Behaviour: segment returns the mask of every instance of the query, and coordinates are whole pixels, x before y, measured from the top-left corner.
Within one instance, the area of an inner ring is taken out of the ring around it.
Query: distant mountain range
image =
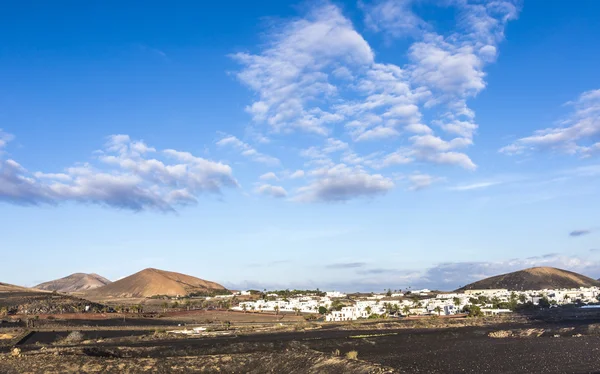
[[[528,290],[571,288],[600,286],[600,281],[577,273],[561,269],[550,267],[535,267],[531,268],[491,277],[472,283],[458,289],[457,291],[461,291],[477,289],[505,289],[517,291]]]
[[[157,295],[182,296],[197,292],[208,292],[218,290],[226,290],[222,285],[184,274],[156,269],[149,268],[104,286],[84,292],[85,297],[102,298],[121,298],[125,297],[138,298],[149,297]]]
[[[117,298],[145,298],[159,295],[176,296],[184,296],[193,293],[207,293],[226,290],[222,285],[188,275],[151,268],[149,268],[114,282],[95,274],[76,273],[63,278],[43,283],[32,288],[21,287],[0,282],[0,292],[53,291],[68,293],[79,293],[86,298],[96,299]],[[456,291],[461,291],[477,289],[506,289],[518,291],[528,290],[568,288],[600,286],[600,280],[596,280],[574,272],[550,267],[536,267],[490,277],[461,287]]]
[[[89,290],[104,286],[111,283],[111,281],[97,274],[75,273],[66,277],[42,283],[34,287],[43,290],[61,292],[65,293],[80,292]]]

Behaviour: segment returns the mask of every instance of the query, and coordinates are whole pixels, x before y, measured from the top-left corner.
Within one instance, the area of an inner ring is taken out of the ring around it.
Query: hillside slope
[[[35,292],[39,290],[37,290],[28,288],[9,284],[3,283],[0,282],[0,292]]]
[[[165,271],[157,269],[149,268],[129,276],[102,287],[87,291],[85,294],[92,297],[98,298],[109,297],[130,297],[134,298],[143,297],[149,297],[157,295],[181,296],[196,292],[204,292],[216,290],[226,290],[222,285],[191,276],[174,272]]]
[[[66,277],[42,283],[34,287],[43,290],[62,292],[66,293],[73,292],[77,292],[89,290],[104,286],[111,283],[111,281],[97,274],[74,273]]]
[[[534,267],[514,272],[491,277],[469,284],[457,290],[460,291],[478,289],[506,289],[518,291],[523,290],[556,289],[561,288],[574,288],[583,287],[600,286],[600,281],[585,276],[577,273],[561,269],[549,267]]]

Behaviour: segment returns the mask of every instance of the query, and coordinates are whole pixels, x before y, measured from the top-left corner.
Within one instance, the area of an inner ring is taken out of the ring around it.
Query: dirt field
[[[259,334],[230,332],[225,336],[186,337],[163,334],[144,335],[142,331],[84,332],[80,343],[62,344],[50,334],[24,341],[19,355],[14,357],[7,353],[0,356],[0,373],[93,372],[137,373],[200,372],[239,372],[260,373],[273,371],[291,373],[554,373],[587,373],[600,371],[600,320],[589,321],[506,323],[444,328],[410,328],[408,324],[400,328],[383,327],[382,323],[325,325],[317,329],[306,328]],[[358,360],[347,359],[347,355],[356,356]]]
[[[190,350],[179,350],[180,355],[152,357],[127,357],[132,351],[115,349],[73,348],[57,348],[15,356],[0,356],[0,372],[8,374],[43,373],[239,373],[265,373],[269,372],[286,373],[336,373],[363,374],[396,373],[393,369],[363,361],[348,359],[344,357],[337,357],[311,350],[299,344],[289,344],[279,350],[266,351],[261,349],[254,352],[240,352],[210,355],[190,355]]]
[[[161,317],[144,318],[110,313],[93,319],[84,319],[83,314],[69,319],[40,319],[34,331],[4,323],[0,331],[8,338],[0,341],[0,373],[144,373],[230,372],[259,373],[269,372],[306,373],[591,373],[600,371],[600,311],[565,309],[559,312],[551,311],[525,316],[453,319],[440,318],[367,320],[344,323],[304,322],[301,317],[286,315],[280,323],[281,316],[220,311],[185,311],[169,313]],[[185,330],[198,325],[205,326],[207,330],[195,335],[173,334],[170,330]],[[18,351],[10,352],[15,345]]]

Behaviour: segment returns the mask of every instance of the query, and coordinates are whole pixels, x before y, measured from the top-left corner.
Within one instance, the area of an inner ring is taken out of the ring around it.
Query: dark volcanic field
[[[338,350],[342,359],[347,351],[357,351],[359,360],[394,368],[400,373],[587,373],[600,372],[600,325],[574,321],[567,323],[543,323],[499,325],[480,327],[464,327],[440,329],[320,330],[205,338],[175,339],[121,343],[98,343],[83,349],[84,355],[128,359],[149,358],[170,360],[177,357],[224,355],[251,355],[284,354],[297,345],[329,355]],[[498,338],[489,337],[490,332],[510,331],[523,336]],[[20,346],[24,352],[40,350],[40,346],[25,344]],[[535,330],[535,334],[527,335]]]
[[[88,340],[92,339],[94,340],[112,338],[116,338],[138,336],[146,335],[151,333],[151,331],[139,330],[91,330],[89,331],[81,331],[84,340]],[[19,343],[19,345],[44,344],[52,344],[58,342],[68,336],[70,332],[66,331],[52,332],[54,331],[38,331],[32,333]]]

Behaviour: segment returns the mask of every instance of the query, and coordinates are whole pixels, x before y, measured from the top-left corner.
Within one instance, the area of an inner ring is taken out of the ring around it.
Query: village
[[[324,316],[325,321],[351,321],[360,319],[395,318],[414,316],[449,316],[464,314],[473,316],[496,315],[525,309],[550,308],[566,305],[592,306],[599,302],[600,287],[581,287],[570,289],[553,289],[518,291],[510,291],[506,289],[491,289],[469,290],[462,292],[437,292],[426,289],[404,292],[393,292],[389,290],[385,293],[357,294],[348,294],[337,292],[316,293],[308,291],[304,294],[294,290],[293,296],[283,296],[279,293],[262,293],[262,297],[257,300],[240,302],[238,305],[231,307],[232,310],[248,312],[300,313],[319,314]],[[238,295],[249,295],[250,291],[241,291]]]

